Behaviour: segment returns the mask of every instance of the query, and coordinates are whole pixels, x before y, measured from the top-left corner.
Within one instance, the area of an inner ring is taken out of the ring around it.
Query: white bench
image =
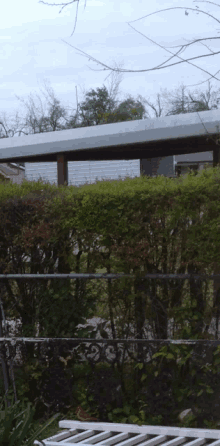
[[[34,441],[34,444],[46,446],[73,446],[74,442],[81,446],[88,446],[92,445],[101,446],[131,446],[135,445],[140,446],[174,446],[182,444],[189,446],[198,446],[203,445],[220,446],[220,430],[208,429],[184,428],[158,426],[123,424],[92,422],[84,422],[67,420],[59,421],[59,427],[66,430],[42,441]]]

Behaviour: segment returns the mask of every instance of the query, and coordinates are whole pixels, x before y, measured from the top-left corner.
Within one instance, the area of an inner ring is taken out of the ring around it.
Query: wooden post
[[[58,154],[57,157],[57,174],[58,186],[60,185],[64,185],[64,184],[68,185],[68,163],[66,159],[66,156],[61,154]]]

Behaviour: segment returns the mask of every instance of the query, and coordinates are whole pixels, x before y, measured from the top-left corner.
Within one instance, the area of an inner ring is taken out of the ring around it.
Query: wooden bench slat
[[[90,429],[102,431],[124,432],[127,433],[146,433],[152,435],[158,435],[179,436],[186,437],[220,439],[220,430],[210,429],[189,428],[171,427],[144,425],[140,426],[131,424],[92,422],[81,422],[74,420],[61,420],[59,423],[59,427],[63,428]]]
[[[111,423],[85,422],[66,420],[61,420],[58,427],[66,430],[58,433],[52,437],[43,440],[45,446],[71,446],[75,443],[81,446],[88,446],[92,445],[101,446],[159,446],[177,446],[183,444],[186,446],[200,446],[204,445],[211,446],[220,446],[220,430],[171,427],[142,425],[143,426],[129,424]],[[36,440],[36,445],[43,444]]]

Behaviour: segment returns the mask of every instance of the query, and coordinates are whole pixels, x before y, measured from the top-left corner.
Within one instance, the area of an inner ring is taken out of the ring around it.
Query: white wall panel
[[[97,176],[98,180],[107,179],[119,179],[119,177],[124,178],[127,176],[133,177],[140,176],[140,160],[114,160],[110,161],[72,161],[68,162],[68,185],[79,185],[87,183],[85,182],[94,183]],[[25,163],[25,178],[28,180],[38,180],[40,176],[48,182],[57,184],[57,162],[43,162],[41,163]]]

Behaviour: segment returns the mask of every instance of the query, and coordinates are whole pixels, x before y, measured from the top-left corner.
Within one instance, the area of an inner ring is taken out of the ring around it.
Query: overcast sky
[[[112,66],[116,63],[129,70],[142,70],[151,68],[164,62],[171,55],[133,30],[126,22],[135,20],[161,9],[181,6],[185,9],[176,9],[162,12],[132,23],[135,28],[160,44],[168,47],[175,46],[203,37],[220,36],[220,23],[202,13],[197,13],[189,9],[198,7],[208,13],[214,15],[220,22],[220,7],[204,2],[197,2],[181,0],[174,2],[130,0],[123,1],[113,0],[106,2],[99,0],[87,0],[85,5],[84,0],[80,0],[76,28],[72,37],[77,9],[77,3],[67,6],[59,13],[61,6],[46,6],[37,0],[12,0],[3,2],[0,18],[1,70],[1,99],[0,114],[5,111],[8,117],[22,106],[15,95],[26,100],[31,93],[40,93],[44,80],[49,82],[61,104],[72,108],[76,107],[76,85],[79,101],[83,99],[83,91],[107,85],[111,78],[105,79],[109,71],[91,71],[102,67],[89,60],[67,44],[68,43],[80,49],[104,63]],[[205,81],[211,76],[184,62],[173,67],[150,72],[124,73],[119,89],[121,93],[118,99],[124,99],[128,93],[136,98],[139,94],[154,102],[161,89],[174,90],[182,84],[188,86],[202,83],[201,85],[191,87],[189,91],[205,91],[208,85]],[[219,68],[219,55],[191,61],[214,75]],[[180,54],[181,57],[190,57],[210,53],[206,47],[198,43],[188,48],[185,52]],[[203,42],[213,51],[218,51],[219,40]],[[213,90],[220,89],[220,73],[218,73],[219,81],[212,81]],[[56,3],[52,0],[48,3]]]

